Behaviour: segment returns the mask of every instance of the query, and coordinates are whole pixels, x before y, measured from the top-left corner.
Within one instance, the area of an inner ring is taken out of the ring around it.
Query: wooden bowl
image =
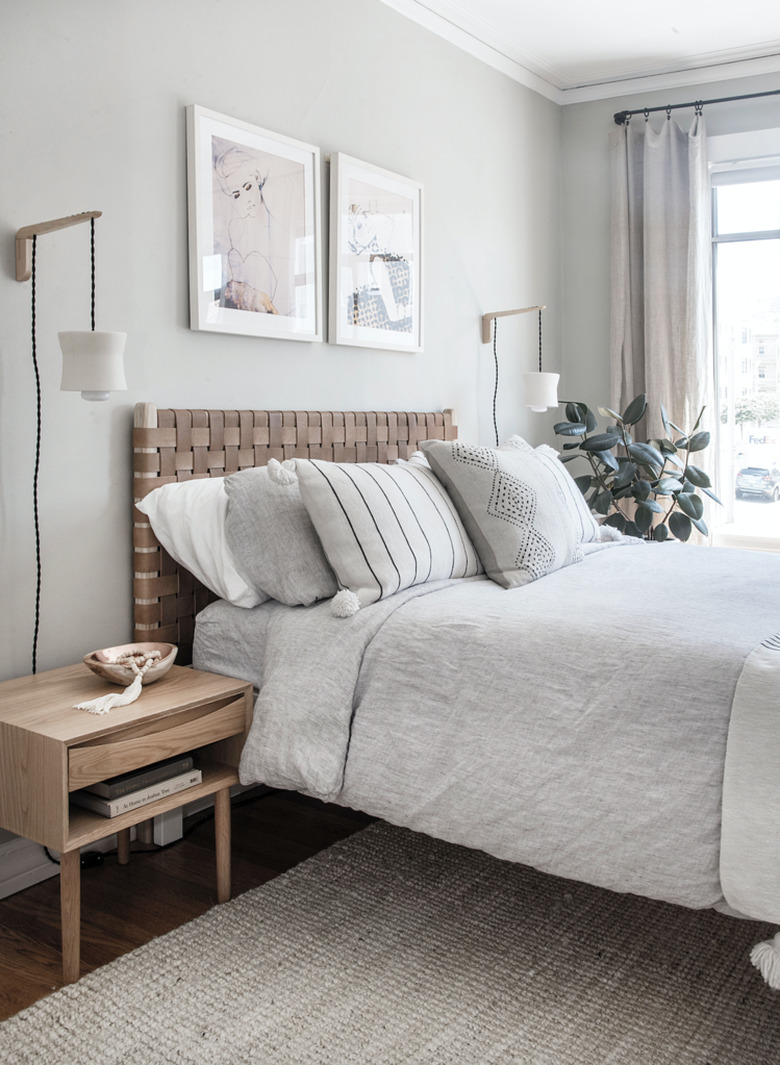
[[[147,654],[151,652],[159,652],[160,656],[141,678],[144,685],[152,683],[165,675],[175,661],[178,647],[169,643],[140,642],[101,649],[90,653],[83,658],[84,664],[92,671],[109,682],[126,686],[132,683],[136,675],[131,666],[116,661],[121,655],[129,653]]]

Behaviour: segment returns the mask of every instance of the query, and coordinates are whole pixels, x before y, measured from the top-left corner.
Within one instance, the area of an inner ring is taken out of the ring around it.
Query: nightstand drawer
[[[149,722],[141,733],[137,728],[117,732],[101,741],[69,749],[68,790],[71,791],[169,757],[229,738],[243,733],[246,725],[246,703],[243,696],[215,709],[213,703],[196,709],[162,718],[155,727]]]

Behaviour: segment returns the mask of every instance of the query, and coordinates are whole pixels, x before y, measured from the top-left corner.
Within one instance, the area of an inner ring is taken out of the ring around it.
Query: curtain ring
[[[644,116],[645,122],[649,122],[650,113],[648,108],[644,108]]]
[[[695,102],[695,115],[700,117],[703,113],[703,107],[704,105],[702,100]]]
[[[671,109],[672,111],[671,105],[667,105],[666,110],[667,121],[671,120]]]

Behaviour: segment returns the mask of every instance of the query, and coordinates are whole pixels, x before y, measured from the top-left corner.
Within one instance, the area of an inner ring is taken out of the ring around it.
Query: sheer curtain
[[[645,391],[648,397],[648,437],[665,436],[659,417],[659,402],[664,404],[673,422],[689,431],[703,405],[707,406],[704,429],[716,430],[712,373],[711,244],[710,198],[704,117],[697,114],[688,133],[668,117],[657,132],[648,121],[630,122],[612,132],[610,143],[612,187],[611,252],[611,404],[621,412],[634,396]]]

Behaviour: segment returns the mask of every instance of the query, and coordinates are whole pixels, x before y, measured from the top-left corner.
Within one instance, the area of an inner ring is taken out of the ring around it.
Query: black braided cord
[[[36,585],[34,629],[32,651],[32,674],[37,673],[37,651],[40,621],[41,578],[42,574],[38,489],[41,449],[41,430],[42,418],[41,385],[37,356],[36,319],[36,248],[37,238],[34,234],[32,238],[31,303],[32,357],[36,386],[37,423],[36,428],[36,446],[33,485],[33,505],[36,557]]]
[[[496,340],[497,334],[497,319],[493,318],[493,352],[495,372],[494,380],[493,403],[493,423],[496,448],[499,444],[499,440],[496,409],[499,380],[499,364],[497,354]]]

